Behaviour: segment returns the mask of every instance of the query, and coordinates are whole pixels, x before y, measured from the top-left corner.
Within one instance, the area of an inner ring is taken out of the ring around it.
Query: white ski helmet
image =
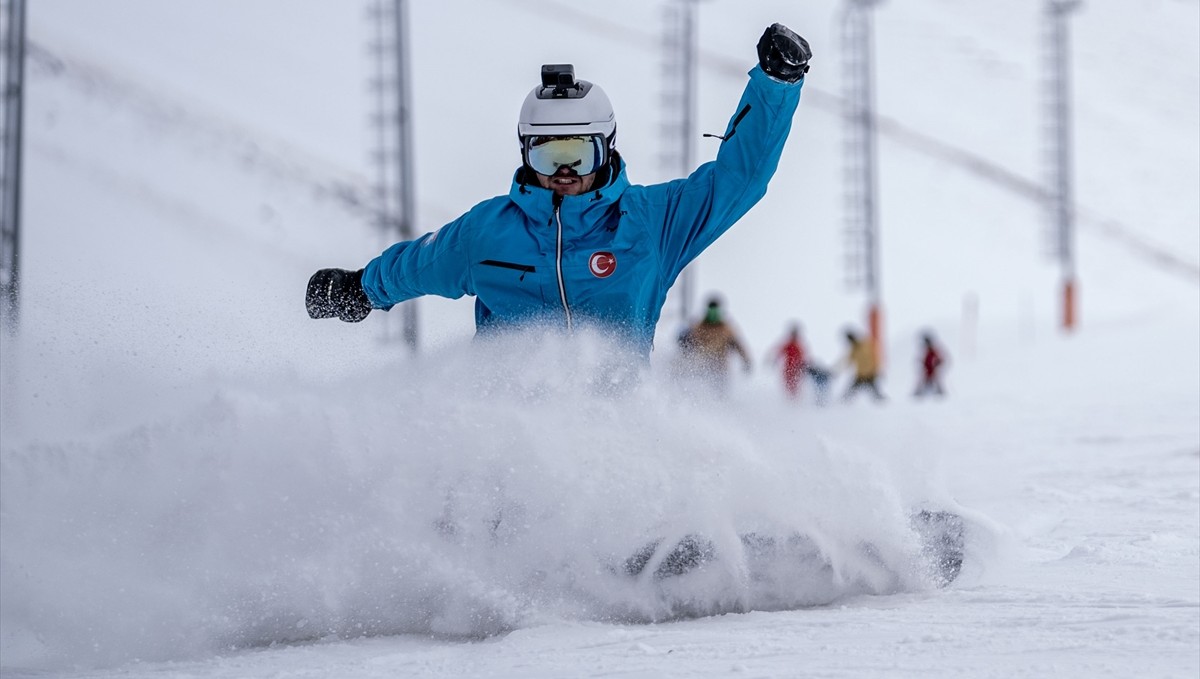
[[[541,174],[552,175],[557,167],[572,166],[582,175],[597,171],[608,164],[615,146],[615,116],[609,99],[601,88],[588,81],[575,81],[573,65],[568,64],[542,65],[541,83],[528,94],[522,106],[518,124],[518,134],[525,164]],[[575,149],[559,144],[554,152],[541,153],[542,144],[550,138],[576,138]]]

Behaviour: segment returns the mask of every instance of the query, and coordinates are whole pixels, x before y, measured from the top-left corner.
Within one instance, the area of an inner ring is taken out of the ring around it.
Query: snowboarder
[[[748,353],[732,327],[725,322],[719,300],[715,299],[709,300],[704,318],[689,329],[682,339],[681,344],[685,360],[686,376],[699,378],[718,395],[726,395],[728,390],[728,355],[735,352],[740,357],[747,372],[752,369],[752,363]]]
[[[849,401],[859,389],[868,389],[877,401],[881,401],[885,398],[879,389],[876,383],[878,376],[878,363],[874,348],[869,339],[861,339],[852,331],[847,330],[845,334],[849,347],[849,352],[841,364],[854,368],[854,379],[843,396],[843,401]]]
[[[374,309],[388,309],[403,301],[430,294],[453,298],[474,295],[477,334],[540,323],[567,330],[599,327],[647,358],[667,291],[683,268],[743,216],[764,194],[779,161],[811,57],[808,42],[785,26],[773,23],[756,44],[760,63],[749,71],[749,81],[720,142],[716,159],[700,166],[687,178],[649,186],[631,185],[622,159],[615,146],[616,121],[609,99],[600,86],[575,78],[572,65],[543,65],[540,82],[524,100],[517,128],[521,159],[507,194],[486,200],[434,233],[396,244],[358,270],[322,269],[310,277],[305,302],[310,317],[359,322]]]
[[[932,333],[926,332],[922,337],[923,348],[920,365],[921,371],[921,377],[913,396],[919,398],[928,393],[943,397],[944,393],[940,378],[941,370],[946,362],[944,355],[937,347]]]

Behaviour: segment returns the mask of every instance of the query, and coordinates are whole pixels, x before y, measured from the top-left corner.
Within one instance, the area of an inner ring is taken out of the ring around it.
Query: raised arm
[[[750,79],[721,139],[716,159],[702,165],[688,177],[664,185],[668,202],[673,206],[662,234],[664,252],[676,255],[677,259],[666,263],[678,272],[728,229],[765,195],[767,186],[777,167],[799,99],[811,52],[805,40],[780,24],[774,24],[765,31],[758,44],[759,62],[749,73]]]

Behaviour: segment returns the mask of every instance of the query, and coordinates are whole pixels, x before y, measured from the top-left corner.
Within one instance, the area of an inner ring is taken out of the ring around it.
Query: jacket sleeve
[[[683,268],[728,229],[765,195],[768,183],[776,170],[800,96],[803,80],[793,84],[773,79],[756,66],[749,72],[750,79],[724,134],[716,159],[700,166],[689,177],[649,188],[665,192],[660,198],[666,211],[661,243],[667,280],[673,280]]]
[[[365,266],[361,285],[374,308],[388,309],[401,302],[424,295],[436,295],[453,299],[472,293],[469,280],[469,257],[465,238],[471,213],[469,212],[434,232],[428,233],[417,239],[394,244]]]

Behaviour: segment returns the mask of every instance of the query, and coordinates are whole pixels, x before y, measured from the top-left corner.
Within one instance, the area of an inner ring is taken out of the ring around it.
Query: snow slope
[[[879,11],[881,111],[901,130],[883,138],[884,272],[892,357],[886,406],[789,407],[767,367],[736,383],[733,400],[715,403],[680,392],[666,377],[670,351],[656,353],[654,373],[621,399],[608,395],[609,369],[601,343],[534,338],[517,349],[470,343],[470,302],[422,301],[427,346],[416,359],[378,342],[379,318],[360,326],[309,322],[298,301],[305,279],[318,266],[359,266],[384,244],[367,226],[366,54],[362,4],[43,0],[32,8],[25,303],[21,337],[4,339],[0,509],[0,671],[5,676],[726,676],[1196,676],[1200,666],[1200,294],[1193,272],[1200,261],[1200,92],[1196,2],[1090,3],[1076,21],[1080,201],[1092,215],[1079,226],[1085,326],[1072,338],[1053,333],[1055,267],[1037,256],[1041,215],[1030,201],[911,140],[926,134],[1029,180],[1037,178],[1036,5],[886,4]],[[423,2],[413,8],[416,75],[420,217],[433,228],[502,186],[513,166],[512,120],[538,63],[569,61],[613,96],[635,181],[658,180],[653,48],[660,3],[613,3],[605,15],[560,2]],[[763,25],[781,19],[810,36],[819,57],[776,183],[765,201],[698,263],[701,290],[721,291],[757,355],[801,317],[818,357],[833,361],[842,324],[860,315],[860,296],[839,288],[835,4],[713,1],[702,5],[702,130],[724,127]],[[838,578],[821,582],[756,584],[735,557],[662,590],[614,577],[607,567],[649,538],[703,532],[727,554],[745,530],[800,530],[820,537]],[[871,567],[856,548],[864,540],[897,559],[915,549],[905,516],[921,503],[957,508],[971,520],[971,545],[963,577],[943,591],[909,573],[901,594],[863,595]],[[951,347],[950,400],[908,403],[916,328],[935,327]],[[465,135],[480,154],[465,165],[445,145]],[[978,328],[960,316],[969,295],[981,302]],[[1162,267],[1144,254],[1164,249],[1184,264]],[[1110,60],[1113,43],[1141,46]]]

